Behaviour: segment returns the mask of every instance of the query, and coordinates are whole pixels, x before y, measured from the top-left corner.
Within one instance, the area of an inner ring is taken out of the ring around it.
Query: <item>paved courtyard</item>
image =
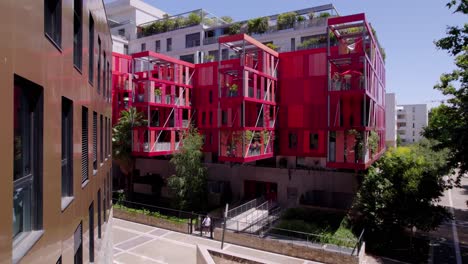
[[[118,219],[113,219],[114,264],[135,264],[180,263],[187,264],[196,263],[196,245],[198,244],[220,249],[220,242],[187,234],[184,234]],[[319,262],[308,261],[267,252],[229,244],[225,244],[224,250],[228,252],[232,252],[254,257],[258,259],[264,260],[275,263],[300,264],[311,264]]]

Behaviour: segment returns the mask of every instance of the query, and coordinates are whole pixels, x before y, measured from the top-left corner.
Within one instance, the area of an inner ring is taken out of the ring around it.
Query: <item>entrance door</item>
[[[277,198],[277,184],[275,183],[269,182],[251,181],[248,180],[244,181],[244,197],[246,200],[250,200],[263,197],[267,200],[271,201],[276,202]]]

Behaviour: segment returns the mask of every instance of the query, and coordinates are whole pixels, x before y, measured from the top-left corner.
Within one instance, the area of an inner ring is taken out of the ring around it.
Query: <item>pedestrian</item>
[[[202,233],[203,235],[203,231],[206,227],[208,229],[208,233],[210,231],[211,223],[211,219],[208,214],[207,216],[206,214],[206,216],[203,221],[202,224]]]

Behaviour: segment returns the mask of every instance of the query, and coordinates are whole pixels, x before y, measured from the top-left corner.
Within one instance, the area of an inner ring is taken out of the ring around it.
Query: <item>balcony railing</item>
[[[200,46],[200,40],[192,40],[190,41],[186,41],[186,48],[189,48],[196,47]]]

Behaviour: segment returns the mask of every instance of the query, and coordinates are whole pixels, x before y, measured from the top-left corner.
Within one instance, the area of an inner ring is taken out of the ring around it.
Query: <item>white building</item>
[[[385,139],[387,147],[396,147],[397,139],[397,116],[396,111],[397,113],[396,97],[395,93],[386,93],[385,98],[385,116],[386,132]]]
[[[228,23],[204,10],[200,9],[172,16],[163,17],[166,13],[139,0],[117,0],[106,4],[106,7],[114,42],[114,52],[129,54],[149,50],[161,53],[193,63],[200,63],[212,58],[217,59],[219,47],[217,41],[220,36],[231,34],[232,25],[239,23],[243,25],[238,32],[247,33],[246,21]],[[278,14],[269,16],[269,26],[266,32],[261,34],[249,34],[264,44],[271,43],[276,46],[278,51],[282,52],[293,51],[303,48],[309,48],[300,44],[306,41],[321,36],[326,36],[326,19],[323,14],[334,16],[339,15],[332,4],[320,6],[294,11],[302,20],[290,28],[279,29],[277,25]],[[163,22],[168,19],[176,23],[170,30],[166,28],[162,30],[152,29],[150,33],[141,29],[151,27],[156,28],[154,22]],[[178,21],[188,21],[194,14],[200,17],[199,23],[180,23],[183,25],[177,25]],[[224,49],[221,56],[229,58],[228,49]],[[310,45],[321,45],[325,47],[327,43],[314,43]],[[308,19],[313,12],[313,19]]]
[[[137,25],[145,23],[163,18],[164,12],[161,10],[140,0],[116,0],[105,4],[106,11],[108,18],[109,28],[110,26],[113,42],[113,51],[124,54],[128,54],[129,44],[130,43],[137,38]]]
[[[422,138],[421,134],[423,130],[428,124],[428,111],[427,104],[414,104],[412,105],[399,105],[397,108],[397,128],[398,134],[401,140],[402,144],[407,144],[417,142]]]

